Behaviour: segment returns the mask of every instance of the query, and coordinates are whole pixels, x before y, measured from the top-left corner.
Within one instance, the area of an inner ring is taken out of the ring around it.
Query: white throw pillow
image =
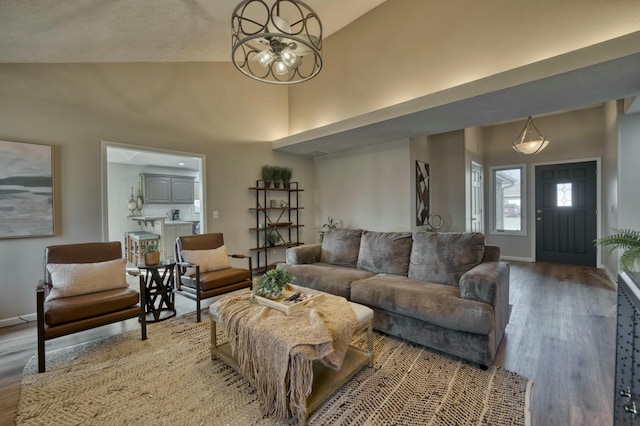
[[[126,259],[115,259],[109,261],[93,263],[67,264],[47,264],[47,269],[51,275],[51,283],[53,287],[50,291],[46,299],[48,301],[55,299],[92,293],[101,291],[128,287],[126,280]]]
[[[183,260],[189,263],[200,266],[200,273],[215,271],[232,267],[225,244],[219,247],[219,248],[207,250],[182,250],[181,252]],[[195,268],[189,267],[191,268],[187,268],[186,275],[191,276],[195,275]]]

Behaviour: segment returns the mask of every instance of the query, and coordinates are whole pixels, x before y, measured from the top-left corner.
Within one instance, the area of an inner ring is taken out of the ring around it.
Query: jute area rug
[[[252,386],[224,362],[210,359],[210,327],[208,319],[195,324],[195,314],[190,314],[149,326],[148,340],[141,342],[139,330],[47,353],[47,373],[37,374],[37,360],[34,356],[25,367],[16,419],[18,425],[295,425],[297,419],[283,421],[264,417]],[[486,371],[451,357],[374,332],[375,363],[373,368],[365,367],[310,416],[308,423],[313,425],[528,425],[528,405],[531,381],[521,376],[494,366]],[[364,346],[364,337],[357,336],[357,344]]]

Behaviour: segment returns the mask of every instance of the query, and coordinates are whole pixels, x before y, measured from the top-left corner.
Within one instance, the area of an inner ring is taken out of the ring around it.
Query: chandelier
[[[549,140],[541,134],[534,124],[530,115],[523,129],[513,143],[513,148],[518,152],[527,155],[533,155],[538,153],[547,147]]]
[[[234,10],[232,16],[232,60],[237,69],[249,77],[263,82],[275,84],[292,84],[306,81],[316,76],[322,68],[322,24],[316,13],[307,4],[297,0],[243,0]]]

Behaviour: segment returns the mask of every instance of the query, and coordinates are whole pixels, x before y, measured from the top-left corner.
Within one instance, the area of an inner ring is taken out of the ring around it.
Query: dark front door
[[[596,266],[596,249],[593,242],[597,235],[596,199],[597,195],[596,182],[597,172],[596,161],[587,162],[537,166],[535,170],[536,186],[536,260],[579,265]]]

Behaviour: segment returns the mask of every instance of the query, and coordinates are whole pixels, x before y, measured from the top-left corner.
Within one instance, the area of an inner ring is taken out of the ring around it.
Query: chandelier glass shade
[[[523,129],[513,143],[513,148],[518,152],[527,155],[533,155],[538,153],[547,147],[550,141],[543,136],[534,124],[530,115]]]
[[[297,0],[243,0],[234,10],[232,16],[232,60],[237,69],[246,75],[259,81],[275,84],[292,84],[306,81],[316,76],[322,68],[322,24],[316,13],[306,4]]]

